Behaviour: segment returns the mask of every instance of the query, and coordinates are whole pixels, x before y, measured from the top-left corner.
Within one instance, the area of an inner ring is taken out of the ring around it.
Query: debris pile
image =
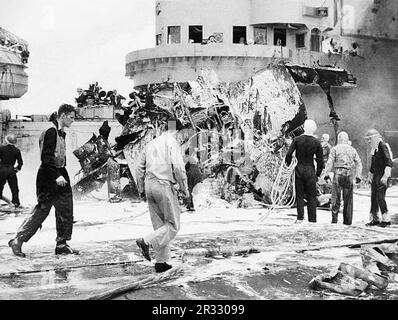
[[[79,148],[74,151],[73,153],[78,159],[81,166],[81,171],[77,173],[77,175],[82,174],[83,176],[78,183],[74,185],[74,193],[75,197],[88,193],[94,190],[98,190],[106,181],[107,177],[107,166],[106,168],[107,161],[112,155],[112,153],[108,143],[101,134],[97,137],[94,133],[92,138]]]
[[[240,207],[255,204],[259,201],[263,203],[271,203],[271,189],[292,138],[303,133],[302,125],[307,118],[305,106],[295,81],[300,82],[329,81],[331,76],[334,85],[338,84],[338,79],[343,78],[342,83],[348,80],[347,73],[317,76],[318,69],[314,69],[314,77],[310,77],[309,68],[302,70],[296,66],[286,66],[282,64],[271,64],[248,79],[237,82],[221,82],[213,70],[203,70],[197,80],[184,83],[166,83],[146,86],[131,94],[131,101],[115,117],[123,126],[122,134],[115,139],[116,143],[108,151],[102,151],[97,147],[98,153],[105,152],[102,156],[91,154],[87,160],[81,160],[82,170],[85,175],[83,180],[90,176],[90,187],[82,187],[79,181],[81,194],[93,189],[95,179],[103,183],[107,158],[111,158],[126,165],[125,171],[133,186],[135,183],[135,174],[138,157],[147,143],[161,134],[165,130],[168,118],[177,117],[185,128],[180,134],[179,138],[183,142],[183,150],[187,150],[189,155],[196,158],[206,179],[213,179],[204,183],[217,184],[218,188],[212,188],[212,195]],[[292,190],[288,190],[284,200],[288,201],[292,195]],[[89,145],[97,144],[92,140]],[[199,206],[205,206],[205,201]]]
[[[301,126],[306,118],[305,107],[298,89],[286,67],[282,65],[272,65],[246,80],[233,83],[224,83],[219,81],[214,71],[203,72],[196,81],[191,81],[185,84],[177,84],[163,94],[153,94],[153,104],[150,109],[146,105],[135,109],[126,124],[122,136],[116,139],[119,149],[123,148],[123,152],[131,172],[135,175],[137,159],[146,143],[164,131],[166,120],[172,116],[177,117],[186,128],[181,134],[181,140],[185,141],[184,148],[189,150],[191,154],[197,157],[202,168],[208,178],[220,179],[217,196],[229,202],[235,199],[239,207],[246,193],[254,193],[257,200],[270,203],[269,191],[288,146],[289,138],[301,132]]]
[[[127,166],[120,157],[122,153],[116,151],[114,147],[109,144],[108,139],[111,129],[106,120],[99,130],[99,136],[93,134],[92,138],[79,148],[73,152],[80,162],[81,170],[76,174],[79,178],[77,183],[73,186],[74,196],[79,199],[95,190],[99,191],[106,182],[108,185],[108,201],[115,202],[121,201],[123,195],[128,198],[138,198],[138,192],[135,185],[132,185],[133,181],[131,177]],[[122,190],[120,181],[121,177],[125,177],[129,179],[130,183]]]

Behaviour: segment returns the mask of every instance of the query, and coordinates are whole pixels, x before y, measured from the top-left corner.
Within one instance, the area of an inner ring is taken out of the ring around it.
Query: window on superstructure
[[[179,26],[169,26],[168,29],[168,36],[167,43],[170,44],[177,44],[181,43],[181,27]]]
[[[203,27],[200,25],[196,25],[194,26],[189,26],[189,43],[202,43],[203,39]]]
[[[156,37],[156,44],[157,46],[162,44],[162,34],[157,34]]]
[[[286,29],[278,28],[274,28],[274,45],[277,46],[286,46]]]
[[[266,45],[267,43],[267,27],[265,26],[255,26],[253,30],[254,32],[254,44]]]
[[[247,39],[247,35],[246,26],[233,26],[233,43],[237,44],[240,43],[246,44]]]
[[[321,52],[321,32],[319,29],[315,28],[311,30],[311,51]]]
[[[300,33],[296,34],[296,48],[304,48],[305,46],[305,33]]]

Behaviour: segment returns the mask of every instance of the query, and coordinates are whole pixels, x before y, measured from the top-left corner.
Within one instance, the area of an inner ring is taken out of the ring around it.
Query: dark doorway
[[[156,45],[161,45],[162,43],[162,34],[157,34],[156,37]]]
[[[296,34],[296,48],[304,48],[305,46],[305,33],[298,33],[300,34]]]
[[[246,27],[244,26],[233,26],[233,43],[243,43],[241,42],[246,43],[247,37]]]
[[[197,26],[189,26],[189,43],[201,43],[203,39],[203,27],[199,25],[195,25]]]
[[[311,51],[321,52],[321,32],[319,29],[315,28],[311,30]]]
[[[286,29],[274,28],[274,45],[277,46],[286,46]]]

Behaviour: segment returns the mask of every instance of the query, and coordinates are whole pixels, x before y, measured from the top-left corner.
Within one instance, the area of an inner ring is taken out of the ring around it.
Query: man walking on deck
[[[159,273],[169,270],[172,266],[167,263],[170,258],[170,243],[176,236],[180,228],[180,215],[181,211],[177,195],[174,184],[178,183],[185,199],[189,198],[186,172],[181,149],[176,139],[177,132],[182,129],[181,123],[176,119],[169,119],[167,131],[157,138],[148,143],[141,155],[137,170],[137,175],[138,187],[142,198],[147,200],[154,232],[136,241],[137,245],[141,250],[144,257],[150,262],[149,247],[154,248],[156,261],[155,266],[155,271]]]
[[[47,217],[52,207],[55,206],[56,226],[57,235],[56,242],[55,254],[75,254],[79,253],[68,246],[67,241],[71,239],[73,224],[73,199],[72,190],[68,173],[65,167],[66,163],[66,148],[64,128],[69,128],[74,121],[75,113],[74,107],[70,105],[64,104],[59,107],[56,121],[55,119],[51,127],[41,133],[39,140],[39,144],[41,153],[41,165],[38,171],[36,182],[36,191],[38,204],[36,205],[31,214],[27,217],[18,230],[16,236],[8,242],[14,254],[21,257],[25,257],[25,255],[21,250],[23,243],[28,241],[37,231]]]

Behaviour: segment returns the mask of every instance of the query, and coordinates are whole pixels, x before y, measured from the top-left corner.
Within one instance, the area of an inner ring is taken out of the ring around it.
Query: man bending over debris
[[[376,226],[385,227],[391,225],[390,214],[389,216],[387,205],[385,198],[386,192],[388,185],[388,180],[391,175],[391,170],[393,165],[392,158],[392,154],[388,144],[383,141],[382,137],[378,131],[373,128],[366,133],[365,138],[366,141],[370,147],[372,157],[371,162],[370,174],[371,176],[371,207],[370,211],[371,221],[365,225],[368,226]],[[378,212],[380,207],[382,218],[380,223],[379,219]]]
[[[357,184],[361,182],[362,165],[361,160],[356,150],[352,146],[348,145],[349,138],[347,132],[340,132],[338,135],[338,144],[331,149],[330,155],[326,167],[324,180],[330,179],[328,173],[333,170],[334,174],[333,178],[332,195],[332,223],[337,223],[340,206],[341,191],[343,191],[343,200],[344,204],[343,213],[343,223],[346,225],[352,225],[353,205],[353,181],[355,176]]]
[[[315,121],[309,119],[304,122],[304,134],[294,139],[286,155],[285,161],[288,166],[291,164],[293,153],[295,150],[298,163],[295,169],[295,180],[297,208],[297,219],[296,223],[302,223],[304,219],[304,194],[307,198],[307,204],[308,218],[309,222],[316,223],[316,204],[317,206],[316,189],[317,177],[319,177],[324,167],[322,146],[319,140],[313,135],[317,128]],[[314,154],[316,158],[317,167],[315,172],[314,161]]]
[[[70,105],[64,104],[59,107],[56,119],[51,127],[41,133],[39,141],[41,156],[41,165],[38,171],[36,182],[36,191],[38,204],[36,205],[31,214],[27,217],[18,230],[16,236],[8,242],[14,254],[21,257],[25,257],[25,255],[21,250],[23,242],[28,242],[31,237],[35,234],[47,217],[53,205],[54,206],[56,219],[57,243],[55,250],[55,254],[77,254],[78,252],[69,247],[66,241],[71,240],[73,224],[73,201],[72,190],[68,173],[65,167],[66,163],[66,149],[64,128],[69,128],[74,121],[75,113],[74,107]]]
[[[148,143],[141,155],[137,170],[137,176],[138,188],[143,199],[147,199],[154,232],[136,241],[137,245],[141,250],[144,257],[150,262],[149,247],[154,248],[156,261],[155,266],[155,271],[159,273],[169,270],[172,266],[166,263],[170,258],[170,249],[169,244],[176,236],[180,228],[180,208],[176,190],[173,186],[177,181],[186,201],[189,197],[186,173],[181,149],[176,139],[176,133],[182,129],[182,124],[176,119],[169,119],[167,131],[157,138]]]

